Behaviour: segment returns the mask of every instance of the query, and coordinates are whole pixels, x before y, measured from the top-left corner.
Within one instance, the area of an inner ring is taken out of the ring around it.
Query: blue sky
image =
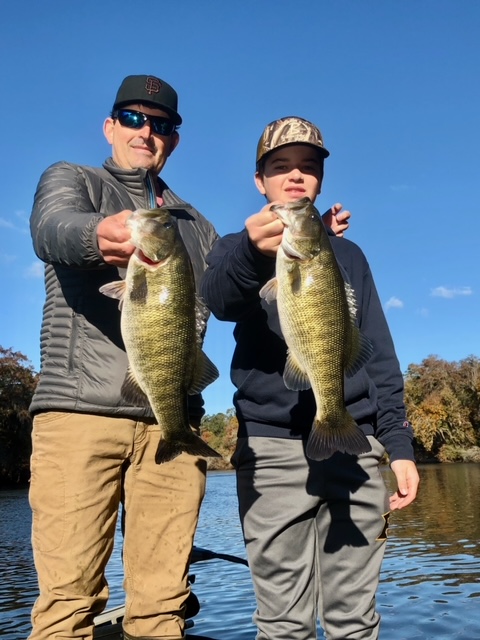
[[[323,191],[316,204],[323,211],[338,200],[353,212],[348,237],[360,245],[369,259],[403,370],[433,353],[449,361],[480,354],[479,324],[480,310],[479,240],[480,132],[480,3],[475,0],[230,0],[145,0],[139,4],[120,0],[85,0],[81,3],[31,0],[23,3],[2,3],[0,24],[1,116],[0,283],[3,301],[0,319],[0,345],[23,352],[38,370],[41,311],[44,297],[42,267],[31,249],[28,221],[38,177],[47,166],[59,159],[99,166],[110,153],[101,128],[123,76],[134,73],[156,74],[171,83],[180,95],[179,109],[184,119],[181,142],[162,175],[172,188],[211,220],[221,235],[242,228],[245,219],[264,205],[253,184],[255,146],[265,124],[278,117],[295,114],[313,120],[321,129],[332,156],[327,160]],[[233,348],[232,325],[211,320],[204,349],[219,368],[222,377],[205,391],[207,414],[222,412],[232,406],[229,364]]]

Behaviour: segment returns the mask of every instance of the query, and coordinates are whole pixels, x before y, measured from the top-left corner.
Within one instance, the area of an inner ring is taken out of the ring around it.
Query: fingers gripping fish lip
[[[271,205],[270,209],[287,228],[290,224],[290,222],[288,213],[288,209],[283,205]]]
[[[151,210],[143,209],[136,209],[130,213],[127,217],[125,221],[125,225],[130,229],[131,229],[133,233],[139,221],[143,218],[147,217]]]
[[[166,211],[167,208],[145,209],[140,208],[133,211],[129,214],[126,220],[126,225],[131,226],[140,219],[151,219],[158,218],[162,211]],[[167,209],[171,210],[171,207]]]
[[[136,248],[135,253],[136,261],[146,268],[155,268],[166,263],[177,247],[175,223],[168,209],[157,208],[152,210],[140,209],[131,212],[126,221],[126,225],[131,231],[130,241]]]
[[[284,225],[281,247],[287,259],[302,261],[310,260],[317,253],[311,251],[309,245],[310,236],[309,230],[304,228],[302,224],[306,207],[313,206],[310,199],[305,197],[296,201],[283,204],[272,205],[271,210]]]
[[[295,201],[282,204],[275,204],[270,207],[271,211],[277,214],[282,221],[289,216],[290,213],[302,213],[308,205],[312,205],[312,201],[308,197],[304,197]]]

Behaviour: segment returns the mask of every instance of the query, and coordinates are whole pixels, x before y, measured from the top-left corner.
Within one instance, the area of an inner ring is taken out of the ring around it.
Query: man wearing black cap
[[[133,209],[174,205],[179,231],[189,251],[197,284],[205,268],[205,256],[218,236],[210,223],[190,205],[179,198],[158,176],[179,141],[178,126],[183,122],[177,110],[177,94],[169,84],[154,76],[138,75],[125,78],[118,91],[111,114],[105,121],[104,131],[113,153],[100,169],[60,161],[47,169],[38,183],[31,219],[32,242],[39,258],[45,262],[46,299],[41,334],[41,367],[39,383],[30,408],[34,415],[30,500],[33,512],[33,546],[40,593],[32,612],[33,629],[30,640],[93,638],[94,617],[104,609],[109,594],[104,571],[112,550],[119,505],[122,499],[126,511],[123,556],[125,572],[126,609],[124,623],[124,638],[183,638],[185,604],[188,594],[188,562],[205,487],[206,461],[185,453],[162,465],[155,465],[155,453],[161,433],[149,406],[131,406],[123,400],[120,392],[128,364],[120,331],[120,316],[117,303],[98,292],[102,285],[120,279],[134,250],[125,221]],[[192,396],[188,405],[192,427],[199,425],[203,411],[202,396]]]

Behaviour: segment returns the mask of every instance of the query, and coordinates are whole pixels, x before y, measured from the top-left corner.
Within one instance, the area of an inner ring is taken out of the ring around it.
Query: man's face
[[[265,160],[263,173],[255,173],[255,182],[258,189],[269,201],[290,202],[307,196],[314,202],[321,189],[323,174],[323,160],[315,147],[303,144],[294,144],[282,147],[270,153]]]
[[[104,124],[104,133],[107,140],[112,146],[112,157],[116,164],[125,169],[144,168],[158,175],[165,164],[167,159],[179,142],[179,133],[175,132],[168,136],[159,135],[153,132],[149,121],[140,129],[133,129],[121,125],[119,121],[108,117]],[[159,109],[145,105],[133,104],[123,107],[141,112],[147,115],[169,117],[167,113]]]

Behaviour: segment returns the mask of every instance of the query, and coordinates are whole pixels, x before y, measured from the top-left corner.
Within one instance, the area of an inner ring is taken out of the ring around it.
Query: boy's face
[[[305,197],[309,197],[313,203],[321,190],[323,175],[323,160],[315,147],[303,144],[294,144],[285,146],[271,152],[265,160],[263,173],[256,172],[255,177],[255,183],[261,194],[265,195],[268,201],[290,202]]]

